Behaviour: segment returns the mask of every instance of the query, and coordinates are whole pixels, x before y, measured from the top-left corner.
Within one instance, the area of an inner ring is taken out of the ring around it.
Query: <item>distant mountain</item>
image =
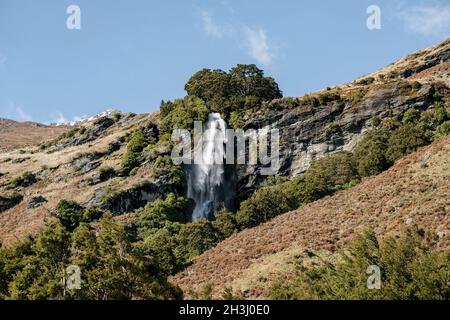
[[[34,122],[19,122],[12,120],[0,118],[0,150],[11,150],[17,148],[21,148],[38,144],[44,141],[47,141],[55,138],[59,135],[71,129],[66,125],[59,126],[51,125],[46,125]]]

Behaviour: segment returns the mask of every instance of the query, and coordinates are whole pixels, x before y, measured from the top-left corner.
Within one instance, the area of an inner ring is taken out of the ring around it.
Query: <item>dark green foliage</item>
[[[122,114],[120,113],[115,113],[113,116],[114,123],[115,121],[116,123],[120,121],[122,118]]]
[[[407,124],[416,122],[420,117],[420,112],[414,108],[412,107],[405,112],[403,116],[403,124]]]
[[[0,195],[0,213],[9,209],[15,206],[20,203],[23,199],[23,197],[20,193],[16,192],[11,193],[13,194],[7,195]]]
[[[174,164],[170,156],[161,156],[156,159],[155,164],[157,170],[157,174],[160,178],[165,184],[167,186],[173,189],[173,191],[180,194],[184,192],[186,183],[184,173],[181,166]]]
[[[167,221],[175,222],[183,220],[183,216],[187,210],[188,202],[186,198],[177,196],[175,194],[171,193],[163,200],[158,199],[147,204],[145,208],[139,213],[139,227],[141,235],[145,236],[147,234],[154,233],[155,231],[164,227]]]
[[[365,177],[377,174],[387,169],[391,164],[390,160],[386,156],[386,152],[388,148],[389,139],[391,134],[390,131],[384,128],[376,128],[367,132],[354,150],[353,155],[356,167],[360,176]]]
[[[136,244],[136,251],[140,253],[143,257],[147,257],[147,259],[152,260],[164,274],[168,276],[173,274],[180,270],[184,265],[185,261],[181,259],[176,255],[177,249],[177,244],[175,236],[170,227],[166,228],[154,229],[152,233],[146,236],[144,240]]]
[[[318,98],[320,105],[327,105],[333,102],[337,102],[341,101],[341,99],[340,95],[336,92],[330,91],[329,91],[319,94]]]
[[[388,147],[386,151],[386,156],[389,161],[393,162],[407,154],[408,154],[414,151],[419,147],[426,145],[430,142],[423,129],[413,124],[407,124],[400,127],[394,131],[388,142]]]
[[[94,231],[89,225],[83,223],[71,234],[59,222],[48,226],[36,240],[31,240],[7,249],[0,250],[0,298],[23,299],[71,299],[94,300],[140,299],[178,299],[182,297],[181,291],[168,283],[166,278],[157,265],[158,261],[154,255],[146,255],[131,244],[122,225],[115,223],[110,216],[105,216]],[[81,290],[65,289],[63,283],[64,270],[70,265],[78,265],[81,270]]]
[[[231,78],[230,83],[233,95],[239,95],[243,97],[252,96],[258,97],[264,100],[270,100],[282,97],[282,93],[274,79],[270,77],[264,77],[264,72],[253,64],[249,65],[238,64],[238,65],[230,70],[229,74]]]
[[[140,162],[139,160],[140,154],[143,150],[148,144],[148,142],[145,138],[144,133],[142,128],[141,128],[134,131],[128,139],[127,146],[127,150],[123,156],[121,167],[122,165],[121,171],[126,174],[130,174],[132,170],[139,166]]]
[[[450,299],[450,289],[448,282],[450,271],[450,256],[448,252],[438,252],[434,250],[436,246],[435,237],[416,228],[410,228],[402,239],[390,238],[380,243],[373,232],[368,232],[356,238],[349,248],[342,250],[339,254],[339,258],[334,261],[322,260],[321,265],[314,264],[308,267],[299,260],[299,272],[293,279],[276,281],[270,291],[272,299],[297,299],[358,300],[378,299],[397,300],[415,300],[419,299],[446,300]],[[366,274],[368,267],[373,265],[378,266],[381,271],[381,286],[380,290],[367,288],[367,281],[370,274]]]
[[[293,208],[290,200],[283,189],[278,187],[267,187],[259,190],[252,196],[248,199],[242,202],[239,210],[236,215],[236,220],[241,228],[248,228],[256,226],[271,219],[280,214],[287,212]]]
[[[40,300],[52,298],[53,299],[62,299],[64,292],[62,281],[64,266],[68,264],[70,253],[70,234],[59,224],[52,224],[40,234],[31,247],[24,252],[24,248],[19,245],[16,252],[14,247],[10,252],[16,260],[16,269],[14,274],[10,276],[10,280],[8,284],[8,290],[4,294],[12,299]]]
[[[100,172],[99,177],[101,181],[106,181],[110,179],[116,175],[116,171],[112,168],[110,167],[104,167],[100,169]]]
[[[316,107],[320,105],[320,104],[319,100],[315,97],[312,96],[308,94],[305,94],[300,100],[300,104],[304,106]]]
[[[161,120],[161,127],[162,131],[171,133],[173,129],[193,129],[194,121],[198,121],[202,122],[205,121],[209,112],[204,101],[197,97],[193,96],[188,96],[183,99],[178,99],[173,102],[168,102],[163,105],[164,110],[162,112],[163,116]]]
[[[230,95],[231,91],[230,82],[230,76],[225,72],[221,70],[202,69],[193,75],[189,80],[185,86],[185,89],[188,95],[196,96],[202,99],[203,101],[208,102],[212,100],[216,96],[226,97]]]
[[[61,200],[58,204],[56,208],[55,207],[56,214],[61,223],[67,230],[72,231],[77,228],[80,222],[82,221],[84,212],[84,208],[75,201]]]
[[[436,132],[436,138],[439,138],[450,134],[450,121],[447,121],[441,124],[441,125],[437,127]]]
[[[194,96],[199,98],[206,103],[207,108],[207,112],[216,112],[220,113],[226,117],[233,111],[255,110],[260,108],[262,102],[268,101],[282,97],[282,93],[274,79],[269,77],[265,77],[263,71],[254,65],[249,65],[239,64],[227,73],[221,70],[217,70],[203,69],[193,75],[185,85],[185,89],[189,96]],[[181,109],[174,104],[181,104],[177,100],[172,104],[163,102],[161,106],[161,112],[164,118],[169,117],[172,112],[174,115],[166,120],[164,124],[172,128],[190,128],[190,108],[185,108]],[[238,120],[234,114],[232,124],[239,125],[233,120]]]
[[[179,256],[183,258],[186,261],[191,261],[194,257],[199,255],[205,251],[215,246],[219,241],[218,235],[215,229],[210,221],[204,220],[200,220],[198,221],[181,225],[179,232],[176,237],[176,239],[178,246]]]
[[[227,211],[226,209],[222,211],[215,214],[215,219],[212,223],[212,225],[215,229],[217,233],[219,241],[222,241],[229,237],[238,231],[238,225],[234,214]]]
[[[19,176],[12,180],[11,184],[15,187],[27,187],[32,185],[37,182],[37,179],[35,175],[31,172],[28,172],[28,171]]]

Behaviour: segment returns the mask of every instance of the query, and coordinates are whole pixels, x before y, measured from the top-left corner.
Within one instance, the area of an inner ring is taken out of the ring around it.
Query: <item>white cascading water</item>
[[[202,144],[195,146],[196,149],[202,147],[203,162],[202,161],[191,166],[188,179],[188,192],[187,196],[195,201],[195,207],[192,216],[193,222],[202,218],[209,218],[223,203],[222,199],[223,195],[221,189],[223,185],[225,173],[225,169],[224,164],[225,160],[225,146],[227,142],[226,131],[226,123],[218,113],[212,113],[208,115],[208,120],[205,125]]]

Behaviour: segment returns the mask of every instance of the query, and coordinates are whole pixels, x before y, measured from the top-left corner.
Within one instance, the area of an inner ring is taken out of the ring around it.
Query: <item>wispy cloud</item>
[[[202,30],[208,35],[217,39],[229,37],[237,38],[237,42],[245,47],[249,56],[260,64],[267,66],[271,65],[275,57],[274,49],[270,45],[266,31],[261,27],[250,27],[235,21],[229,24],[221,24],[216,21],[211,11],[209,11],[204,9],[196,8],[201,18]],[[223,5],[230,6],[226,1]],[[228,11],[232,11],[231,7]]]
[[[427,5],[425,6],[405,6],[400,12],[400,17],[404,22],[407,29],[412,32],[425,36],[429,36],[439,38],[446,38],[450,36],[450,5]]]
[[[20,121],[33,121],[33,117],[20,106],[16,105],[13,101],[10,101],[7,110],[6,114],[5,114],[7,118],[14,119]]]
[[[2,66],[6,63],[7,59],[7,56],[1,53],[0,54],[0,66]]]
[[[225,36],[229,36],[233,32],[232,27],[224,25],[218,24],[213,18],[213,17],[212,13],[208,11],[203,9],[199,9],[199,13],[201,18],[202,23],[202,27],[206,34],[216,38],[221,38]]]
[[[245,45],[248,49],[248,53],[250,57],[251,57],[260,63],[265,66],[269,66],[272,62],[275,56],[268,42],[266,31],[260,27],[252,28],[245,26],[243,30],[244,34],[245,41]]]

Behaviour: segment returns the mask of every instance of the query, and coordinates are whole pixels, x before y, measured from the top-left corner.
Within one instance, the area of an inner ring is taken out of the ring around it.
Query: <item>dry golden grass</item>
[[[231,287],[236,292],[249,291],[250,298],[262,298],[267,297],[264,285],[267,281],[287,268],[274,262],[288,259],[291,254],[307,249],[333,252],[339,247],[348,243],[354,234],[372,226],[380,237],[397,236],[410,223],[414,223],[426,229],[441,233],[443,237],[438,248],[448,250],[450,245],[450,135],[436,142],[397,162],[392,168],[377,176],[369,178],[353,188],[304,206],[295,211],[280,216],[260,226],[240,232],[195,259],[194,264],[171,279],[183,289],[201,290],[206,284],[211,284],[214,289],[213,293],[217,298],[224,287]],[[428,152],[432,152],[432,156],[426,165],[422,165],[422,157]],[[258,278],[265,279],[261,283]]]
[[[12,120],[2,119],[0,117],[0,150],[11,150],[36,145],[42,142],[50,140],[55,138],[61,134],[70,130],[70,127],[66,126],[50,126],[29,122],[17,122]]]
[[[6,187],[11,180],[27,171],[35,173],[39,179],[37,183],[21,191],[25,199],[17,206],[0,214],[0,242],[4,245],[9,245],[29,235],[33,235],[39,232],[45,224],[46,219],[51,218],[51,211],[61,199],[73,200],[83,203],[89,200],[97,189],[107,187],[112,191],[119,191],[127,189],[147,179],[153,175],[153,169],[150,165],[141,167],[135,176],[123,178],[117,177],[105,182],[92,186],[87,185],[85,181],[97,173],[103,167],[119,168],[125,147],[113,153],[106,159],[102,158],[100,167],[83,175],[79,175],[71,165],[72,160],[82,154],[106,151],[110,143],[115,142],[129,132],[145,124],[150,120],[157,121],[156,114],[139,114],[126,123],[123,127],[113,126],[103,135],[95,140],[83,145],[66,148],[50,154],[36,147],[32,147],[0,153],[0,172],[4,174],[0,179],[0,194],[7,193]],[[32,197],[38,195],[45,197],[49,201],[35,209],[27,209],[27,201]],[[17,159],[27,159],[21,163],[17,163]],[[92,124],[88,123],[84,126],[88,127]]]

